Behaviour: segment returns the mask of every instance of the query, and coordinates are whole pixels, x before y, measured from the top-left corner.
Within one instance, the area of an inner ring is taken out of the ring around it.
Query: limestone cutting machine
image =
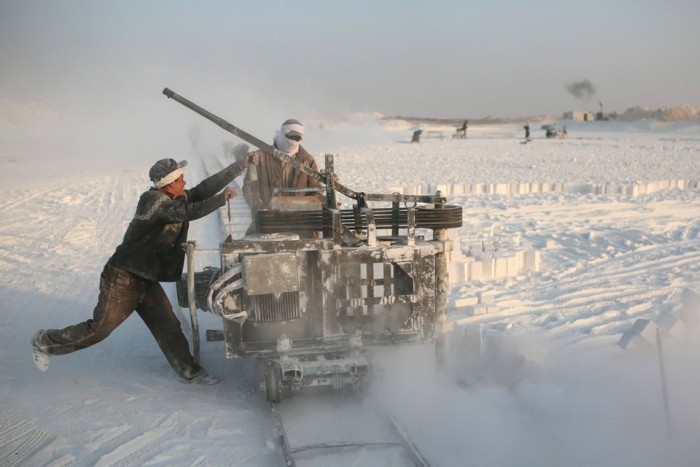
[[[462,207],[448,205],[440,192],[434,195],[374,194],[354,191],[341,184],[334,173],[333,156],[325,155],[325,169],[319,172],[297,163],[294,159],[187,100],[166,88],[163,93],[249,143],[270,153],[321,182],[323,188],[309,196],[283,196],[290,193],[279,193],[268,206],[252,208],[258,233],[240,239],[226,238],[219,247],[220,267],[194,271],[195,242],[187,243],[188,271],[178,286],[179,304],[190,309],[196,358],[199,346],[196,313],[197,308],[217,314],[222,318],[227,357],[257,357],[265,360],[265,389],[268,400],[274,401],[309,386],[329,386],[335,389],[365,387],[371,375],[370,351],[373,347],[409,343],[434,343],[438,362],[444,357],[444,325],[448,290],[447,263],[451,245],[446,231],[462,226]],[[350,200],[348,209],[339,207],[338,195]]]

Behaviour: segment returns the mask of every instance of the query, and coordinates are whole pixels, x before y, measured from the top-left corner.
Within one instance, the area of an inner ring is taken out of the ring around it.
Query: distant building
[[[596,121],[595,115],[591,112],[587,111],[569,111],[563,113],[563,119],[567,120],[578,121]]]

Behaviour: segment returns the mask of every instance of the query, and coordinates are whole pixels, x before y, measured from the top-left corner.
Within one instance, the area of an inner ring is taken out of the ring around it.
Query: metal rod
[[[187,279],[188,301],[192,331],[193,349],[193,357],[195,365],[199,365],[200,348],[199,333],[196,299],[195,282],[195,270],[194,259],[196,247],[196,242],[192,241],[188,241],[186,245],[187,267]]]
[[[429,463],[423,456],[410,438],[408,434],[401,426],[395,418],[389,412],[387,414],[400,437],[406,451],[416,467],[429,467]]]
[[[324,175],[317,171],[299,162],[295,159],[284,153],[247,132],[237,127],[197,105],[167,88],[164,88],[163,94],[196,112],[234,135],[258,148],[268,152],[278,159],[289,164],[298,170],[319,181],[325,184],[326,180]],[[353,199],[358,196],[354,191],[337,182],[335,182],[335,189],[345,195]]]
[[[326,196],[327,204],[328,208],[333,209],[338,209],[337,201],[335,194],[335,187],[336,181],[334,175],[334,158],[332,154],[326,154],[325,157],[326,190]]]
[[[439,243],[441,248],[435,255],[435,272],[436,282],[435,286],[436,290],[435,301],[435,321],[434,321],[436,364],[438,368],[444,367],[446,346],[446,331],[445,326],[447,318],[447,299],[449,292],[449,275],[447,266],[448,252],[451,245],[449,238],[447,229],[443,228],[433,229],[433,240]],[[436,203],[434,208],[438,211],[445,208],[445,203]],[[438,191],[436,195],[440,196],[442,192]]]
[[[330,443],[315,443],[293,448],[291,449],[291,453],[296,453],[308,450],[325,449],[333,449],[351,447],[382,447],[403,446],[403,444],[399,442],[334,442]]]
[[[270,402],[270,405],[273,417],[274,423],[276,427],[278,435],[278,439],[282,453],[285,459],[285,465],[288,467],[295,467],[296,465],[290,448],[288,439],[277,403]]]

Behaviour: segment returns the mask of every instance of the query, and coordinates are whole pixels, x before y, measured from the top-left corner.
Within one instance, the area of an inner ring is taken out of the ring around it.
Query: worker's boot
[[[215,377],[210,375],[201,367],[197,372],[192,375],[186,374],[180,376],[179,380],[185,383],[191,384],[210,385],[219,384],[219,379]]]
[[[47,371],[50,363],[51,357],[46,351],[46,347],[43,345],[44,337],[47,331],[43,330],[39,330],[34,336],[31,341],[33,346],[33,360],[35,365],[40,371],[45,372]]]

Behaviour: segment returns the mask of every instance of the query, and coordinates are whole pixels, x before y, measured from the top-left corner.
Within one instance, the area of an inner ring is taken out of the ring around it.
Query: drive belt
[[[301,211],[260,210],[256,213],[258,229],[259,233],[302,232],[320,231],[332,228],[332,211],[324,210]],[[417,228],[438,229],[458,228],[462,226],[462,206],[448,205],[442,208],[435,208],[431,206],[419,206],[415,208],[415,220]],[[402,208],[397,210],[390,208],[371,209],[376,228],[407,228],[408,209]],[[360,209],[346,209],[340,211],[342,225],[351,230],[361,230],[367,228],[367,217],[364,211]]]

